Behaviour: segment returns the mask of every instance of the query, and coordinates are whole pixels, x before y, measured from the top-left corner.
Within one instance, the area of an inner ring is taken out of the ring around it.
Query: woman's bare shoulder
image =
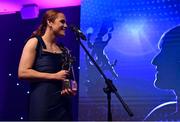
[[[36,37],[34,37],[29,39],[28,39],[25,45],[25,48],[34,48],[35,49],[37,45],[38,41]]]

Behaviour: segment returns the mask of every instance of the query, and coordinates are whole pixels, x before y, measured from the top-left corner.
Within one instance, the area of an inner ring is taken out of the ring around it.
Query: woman
[[[72,120],[71,109],[71,96],[75,94],[76,90],[77,89],[73,90],[69,87],[63,87],[64,83],[70,74],[69,70],[63,68],[64,64],[68,64],[68,60],[71,64],[69,51],[61,45],[58,45],[56,40],[58,36],[65,36],[65,31],[67,27],[65,15],[61,12],[56,10],[49,10],[44,14],[41,25],[39,27],[32,35],[25,45],[23,50],[19,65],[18,75],[20,79],[29,80],[31,89],[30,96],[29,119],[32,120]]]

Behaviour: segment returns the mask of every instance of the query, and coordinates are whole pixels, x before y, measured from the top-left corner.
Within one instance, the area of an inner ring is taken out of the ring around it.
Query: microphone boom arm
[[[119,94],[117,91],[117,90],[115,86],[112,81],[113,80],[108,79],[102,70],[91,55],[90,54],[86,48],[80,40],[80,37],[82,40],[82,35],[79,34],[82,33],[84,35],[81,31],[79,33],[78,30],[74,25],[72,28],[71,26],[71,30],[74,32],[75,32],[76,39],[84,50],[87,55],[88,55],[90,59],[98,70],[105,80],[106,86],[107,84],[107,87],[103,89],[106,94],[107,94],[108,106],[108,121],[112,121],[111,105],[111,93],[114,93],[118,99],[122,104],[125,110],[127,111],[128,115],[132,117],[133,115],[132,111],[130,109],[126,103],[125,103],[123,99]]]

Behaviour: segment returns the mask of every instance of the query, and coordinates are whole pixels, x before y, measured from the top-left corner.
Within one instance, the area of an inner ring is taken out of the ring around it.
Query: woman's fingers
[[[71,89],[67,88],[69,89],[65,89],[61,91],[61,95],[74,95],[74,93]]]

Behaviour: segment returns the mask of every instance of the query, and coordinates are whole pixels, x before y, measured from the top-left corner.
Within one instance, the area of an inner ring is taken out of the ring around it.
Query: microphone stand
[[[76,39],[84,50],[89,57],[90,59],[98,70],[105,80],[106,86],[107,84],[106,88],[103,88],[103,91],[107,94],[108,108],[108,121],[112,121],[112,117],[111,106],[111,93],[114,93],[119,100],[122,104],[125,110],[127,111],[128,115],[132,117],[133,115],[132,111],[130,110],[128,106],[124,101],[122,97],[121,97],[117,91],[116,87],[115,86],[112,81],[113,80],[108,79],[105,75],[104,73],[94,59],[90,54],[86,48],[80,40],[80,36],[79,33],[75,32],[75,35]]]

